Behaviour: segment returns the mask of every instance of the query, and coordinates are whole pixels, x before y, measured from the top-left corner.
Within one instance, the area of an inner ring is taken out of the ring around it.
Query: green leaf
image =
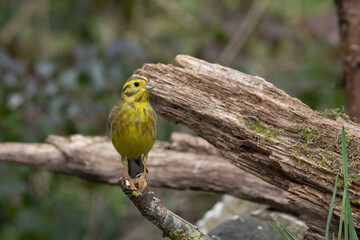
[[[270,222],[271,226],[282,235],[285,239],[290,240],[282,231],[282,230],[279,229],[274,223]]]
[[[353,219],[351,210],[351,206],[348,194],[346,196],[347,217],[349,225],[349,235],[351,240],[358,240],[358,239],[353,222]]]
[[[341,143],[342,153],[343,170],[344,178],[344,188],[342,201],[341,210],[340,220],[339,227],[338,236],[338,240],[342,239],[341,238],[342,233],[342,229],[343,221],[344,223],[344,231],[346,234],[347,230],[347,221],[344,221],[345,220],[346,216],[346,208],[345,203],[347,191],[348,184],[347,167],[347,156],[346,137],[344,127],[343,125],[342,127]]]
[[[276,219],[279,223],[285,232],[290,238],[292,240],[299,240],[296,236],[292,234],[281,220],[277,217],[275,217]],[[287,236],[286,239],[288,239]]]
[[[329,228],[332,216],[335,200],[337,189],[338,180],[340,172],[340,170],[337,174],[335,184],[334,186],[332,198],[328,215],[326,227],[326,232],[325,239],[328,240],[329,232]]]
[[[351,206],[348,193],[348,169],[347,154],[346,137],[345,133],[344,126],[342,126],[342,135],[341,139],[342,151],[343,169],[344,177],[344,188],[342,202],[340,220],[339,226],[338,239],[341,239],[342,225],[344,221],[344,239],[346,240],[350,237],[351,240],[358,240],[358,239],[353,222],[353,219],[351,210]]]
[[[344,176],[344,188],[346,187],[347,190],[348,182],[348,174],[347,157],[347,153],[346,138],[345,133],[344,126],[342,126],[342,138],[341,136],[342,153],[343,168]]]

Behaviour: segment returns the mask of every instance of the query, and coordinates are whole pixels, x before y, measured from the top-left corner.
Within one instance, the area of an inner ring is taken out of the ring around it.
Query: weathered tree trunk
[[[215,64],[210,63],[188,56],[180,55],[175,59],[181,67],[159,64],[145,64],[142,69],[137,70],[136,74],[147,76],[155,85],[150,99],[155,110],[168,120],[183,124],[194,130],[201,136],[221,150],[223,154],[240,168],[261,178],[267,182],[273,184],[289,193],[288,198],[291,203],[296,206],[301,216],[308,224],[307,239],[323,239],[328,210],[336,174],[341,168],[340,140],[341,128],[343,124],[348,135],[349,171],[351,180],[359,174],[360,158],[360,128],[358,124],[340,118],[333,120],[322,116],[298,100],[291,97],[260,77],[247,75],[238,71]],[[360,225],[360,185],[359,181],[353,181],[349,190],[350,200],[352,204],[355,226],[359,231]],[[339,215],[339,205],[335,210],[335,220]],[[234,179],[234,187],[240,183]]]
[[[360,45],[360,0],[335,0],[338,16],[338,22],[341,39],[341,54],[343,65],[343,81],[345,85],[345,90],[347,103],[350,116],[360,119]]]

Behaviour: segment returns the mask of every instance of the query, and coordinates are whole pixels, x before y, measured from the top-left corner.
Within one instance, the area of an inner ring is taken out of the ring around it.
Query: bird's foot
[[[129,177],[130,178],[125,178],[121,177],[118,182],[120,183],[120,182],[124,181],[125,185],[129,188],[133,190],[140,190],[145,189],[148,184],[147,185],[146,175],[143,173],[141,173],[137,175],[136,178],[132,179]]]
[[[131,185],[131,189],[134,190],[138,190],[138,189],[132,181],[130,180]],[[130,187],[130,184],[129,185]]]
[[[118,182],[119,183],[123,181],[124,180],[126,186],[131,189],[134,190],[138,190],[135,186],[135,185],[132,180],[133,179],[125,179],[125,181],[123,177],[121,177]]]
[[[138,184],[138,189],[141,190],[145,188],[146,188],[147,185],[146,174],[142,173],[140,173],[139,180],[137,186]]]

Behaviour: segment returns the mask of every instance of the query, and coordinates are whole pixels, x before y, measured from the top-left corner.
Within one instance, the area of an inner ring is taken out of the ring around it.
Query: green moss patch
[[[330,119],[335,120],[340,117],[341,118],[345,120],[350,120],[356,123],[359,123],[359,121],[352,118],[346,113],[344,107],[340,108],[330,109],[323,110],[325,111],[318,112],[320,116],[322,116]]]
[[[317,129],[311,129],[313,128],[298,126],[299,134],[303,140],[295,143],[291,145],[290,151],[292,156],[298,161],[299,165],[306,167],[310,166],[317,168],[321,168],[323,167],[332,169],[336,172],[341,167],[342,161],[340,154],[341,148],[341,135],[340,131],[337,139],[332,143],[328,143],[326,144],[320,140],[322,140],[322,135],[317,133]],[[358,175],[360,170],[360,142],[356,137],[351,135],[347,135],[346,138],[348,153],[348,158],[349,164],[352,168],[352,170],[349,169],[349,179],[351,179]]]
[[[279,138],[281,131],[278,131],[267,128],[260,122],[260,120],[252,118],[253,119],[248,120],[245,125],[250,129],[259,133],[265,134],[264,135],[268,138]]]
[[[239,122],[239,123],[243,124],[246,122],[239,116],[236,117],[236,118]]]
[[[333,146],[328,146],[324,148],[324,143],[321,142],[322,138],[321,134],[318,134],[318,130],[313,128],[301,126],[297,126],[300,135],[303,141],[295,142],[297,143],[292,144],[291,149],[291,153],[294,158],[298,161],[299,165],[306,167],[310,164],[313,167],[317,168],[328,167],[333,169],[337,167],[341,161],[341,158],[334,154],[333,150]]]
[[[321,135],[313,133],[315,132],[314,130],[307,127],[305,127],[299,126],[299,129],[301,137],[305,140],[307,144],[313,144],[319,142],[321,139]]]

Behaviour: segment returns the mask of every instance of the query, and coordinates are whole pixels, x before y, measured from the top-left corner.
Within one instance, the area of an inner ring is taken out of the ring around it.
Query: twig
[[[155,197],[154,192],[150,190],[148,186],[141,190],[136,190],[132,189],[128,183],[129,179],[121,178],[119,184],[124,192],[127,196],[139,210],[143,216],[163,231],[164,235],[174,240],[212,240],[207,235],[201,232],[198,228],[175,214],[163,206],[159,199]]]
[[[218,62],[224,65],[229,65],[232,63],[242,47],[246,42],[248,38],[263,15],[267,7],[270,2],[269,0],[257,0],[252,6],[248,13],[238,26],[233,35],[230,41],[225,48],[221,53],[218,59]]]
[[[28,1],[23,1],[15,13],[11,18],[12,19],[8,20],[4,26],[0,31],[0,37],[1,41],[7,43],[11,41],[16,35],[24,29],[27,24],[29,24],[29,19],[36,13],[37,7],[37,1],[35,0],[30,0]]]
[[[155,0],[155,4],[156,3],[172,18],[179,24],[187,30],[191,31],[195,31],[200,28],[201,25],[197,18],[193,16],[187,11],[182,8],[178,1],[162,0]]]

